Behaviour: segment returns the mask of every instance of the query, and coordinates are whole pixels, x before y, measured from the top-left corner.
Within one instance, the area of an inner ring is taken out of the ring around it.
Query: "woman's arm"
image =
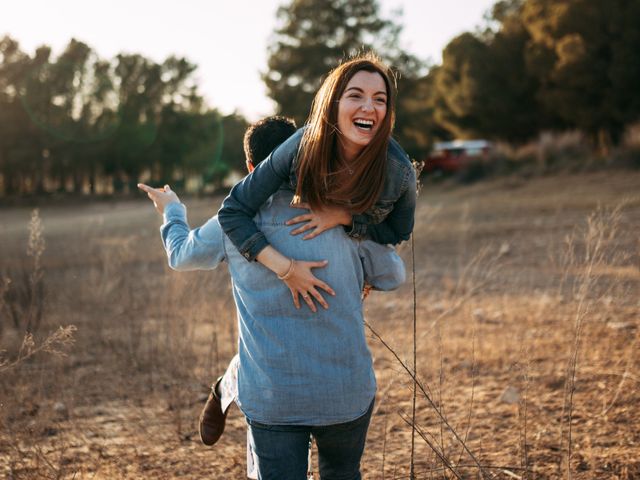
[[[408,181],[408,185],[404,192],[394,205],[392,210],[386,218],[380,223],[376,224],[372,224],[368,215],[354,215],[353,220],[353,226],[349,235],[355,238],[369,238],[380,244],[388,244],[395,245],[401,242],[409,239],[414,227],[414,221],[417,196],[415,178],[415,174],[411,169],[411,174]]]
[[[392,138],[389,143],[388,153],[389,169],[388,174],[393,176],[387,179],[396,180],[395,175],[400,175],[395,186],[399,195],[387,214],[382,221],[374,222],[372,217],[366,214],[362,215],[354,215],[352,228],[349,235],[355,238],[370,238],[378,243],[394,245],[409,239],[414,227],[414,220],[417,196],[417,187],[416,172],[409,157],[396,140]]]
[[[248,261],[257,260],[278,275],[287,285],[291,292],[295,306],[299,308],[299,295],[301,295],[311,310],[317,311],[313,298],[326,309],[328,305],[318,290],[322,289],[331,295],[336,295],[331,288],[312,274],[311,269],[325,266],[327,262],[305,262],[285,257],[269,244],[265,236],[257,227],[253,219],[259,209],[279,188],[283,183],[289,180],[292,165],[304,130],[300,130],[278,147],[248,175],[231,190],[218,213],[218,219],[224,232],[239,251]]]
[[[308,232],[303,238],[310,239],[329,229],[339,225],[344,226],[349,236],[358,239],[369,238],[381,244],[390,244],[394,245],[409,239],[413,230],[417,191],[416,173],[407,154],[395,140],[391,139],[388,152],[389,160],[389,182],[386,187],[390,196],[396,198],[394,194],[398,195],[396,202],[387,205],[382,219],[379,211],[375,217],[366,213],[353,215],[343,208],[337,207],[326,207],[322,210],[312,211],[307,204],[301,204],[300,207],[309,209],[308,213],[294,217],[288,221],[287,225],[307,222],[292,232],[293,235]]]
[[[284,183],[289,181],[291,165],[296,154],[300,138],[297,132],[276,149],[249,174],[241,181],[233,187],[231,191],[224,201],[218,213],[218,218],[224,232],[239,251],[249,261],[255,260],[259,252],[267,246],[268,242],[263,234],[254,223],[253,219],[259,209],[279,188]]]
[[[390,212],[381,223],[375,224],[369,214],[352,215],[345,209],[338,207],[326,207],[322,210],[311,210],[309,205],[305,203],[299,205],[299,207],[309,209],[308,213],[296,216],[287,221],[287,225],[292,225],[307,222],[290,233],[294,235],[309,232],[302,238],[306,240],[315,237],[327,230],[339,226],[350,227],[347,232],[352,238],[369,238],[380,244],[390,244],[394,245],[409,239],[413,230],[416,200],[416,188],[410,186],[415,184],[415,174],[408,174],[406,182],[407,186],[404,192],[393,206]]]

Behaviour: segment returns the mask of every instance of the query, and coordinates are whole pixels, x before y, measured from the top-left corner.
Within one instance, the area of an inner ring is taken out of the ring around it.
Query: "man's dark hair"
[[[292,135],[296,130],[296,125],[293,119],[282,116],[271,116],[260,120],[252,125],[246,130],[243,143],[246,161],[252,163],[254,167],[263,160],[278,146]]]

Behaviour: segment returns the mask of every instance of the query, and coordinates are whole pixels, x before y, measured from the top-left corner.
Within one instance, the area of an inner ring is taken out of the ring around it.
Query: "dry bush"
[[[578,131],[556,132],[544,132],[534,141],[517,148],[514,152],[513,161],[520,166],[521,171],[525,174],[541,175],[561,171],[567,171],[584,170],[593,164],[594,153],[584,135]]]
[[[544,175],[564,171],[583,171],[598,166],[597,156],[586,137],[579,130],[560,132],[542,132],[537,139],[520,146],[513,145],[503,142],[497,142],[485,157],[472,158],[455,177],[462,183],[472,183],[489,177],[517,174],[528,177]]]
[[[620,146],[614,150],[611,156],[611,164],[615,166],[626,168],[632,168],[636,169],[640,168],[640,123],[634,123],[636,124],[629,125],[624,132],[623,139]]]

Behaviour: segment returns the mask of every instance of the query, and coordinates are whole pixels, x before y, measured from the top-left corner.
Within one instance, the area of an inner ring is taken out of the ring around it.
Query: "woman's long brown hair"
[[[317,209],[327,205],[345,206],[353,213],[363,213],[373,205],[380,195],[384,185],[387,165],[387,149],[395,118],[395,105],[396,89],[395,78],[391,70],[372,54],[368,54],[347,61],[330,72],[314,98],[306,129],[303,135],[297,159],[297,180],[296,195]],[[348,166],[339,149],[338,110],[339,101],[352,77],[360,71],[379,73],[386,84],[387,94],[387,111],[382,123],[371,141]]]

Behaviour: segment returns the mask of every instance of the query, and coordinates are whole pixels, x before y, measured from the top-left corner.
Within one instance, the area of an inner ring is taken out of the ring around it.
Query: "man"
[[[239,386],[238,404],[246,416],[253,437],[252,448],[258,456],[259,479],[301,479],[306,477],[309,435],[313,433],[318,449],[321,478],[360,478],[359,466],[375,395],[375,381],[370,356],[365,339],[360,296],[365,280],[382,291],[394,288],[404,281],[404,265],[392,249],[372,242],[351,240],[342,229],[331,229],[315,239],[303,241],[291,234],[284,222],[298,213],[289,205],[293,192],[284,189],[271,196],[254,219],[270,242],[284,253],[321,268],[317,275],[336,289],[337,296],[329,299],[329,309],[314,312],[293,307],[288,288],[272,272],[256,262],[247,262],[223,233],[215,216],[199,229],[189,230],[185,208],[171,189],[155,190],[141,184],[165,219],[161,232],[171,267],[184,270],[214,268],[223,260],[228,262],[239,316]]]

